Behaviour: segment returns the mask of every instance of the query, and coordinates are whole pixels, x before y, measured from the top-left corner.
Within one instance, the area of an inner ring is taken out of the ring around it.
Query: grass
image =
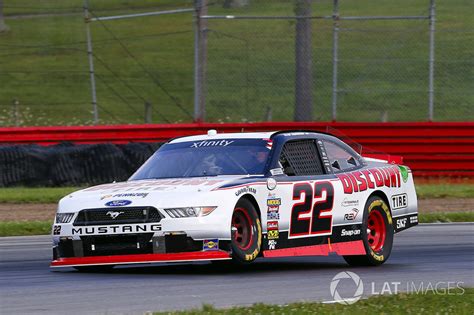
[[[0,222],[0,237],[9,236],[17,236],[40,235],[45,235],[51,232],[52,221],[10,221],[8,222]]]
[[[52,221],[9,221],[5,222],[0,222],[0,236],[16,236],[39,235],[49,234],[51,230]],[[419,223],[433,223],[466,222],[474,222],[474,212],[460,212],[438,213],[419,213]]]
[[[26,188],[27,187],[15,187],[11,188],[0,188],[0,203],[56,203],[63,197],[68,194],[80,189],[80,187]],[[465,184],[422,184],[416,185],[417,194],[419,198],[474,198],[474,185],[467,183]]]
[[[90,90],[84,26],[81,10],[82,1],[22,0],[5,4],[6,21],[11,31],[0,35],[0,87],[0,127],[14,124],[13,100],[19,100],[20,125],[91,124]],[[191,13],[96,23],[92,25],[97,83],[98,101],[102,123],[143,123],[143,105],[146,100],[155,105],[154,122],[174,122],[189,121],[193,108],[193,23]],[[428,21],[377,21],[365,22],[343,21],[340,34],[339,121],[378,121],[386,110],[389,121],[425,120],[427,115],[428,65]],[[294,22],[286,20],[210,20],[208,47],[207,118],[211,121],[261,121],[269,107],[275,120],[292,120],[294,99]],[[473,23],[468,9],[471,0],[453,0],[437,3],[436,40],[435,120],[474,120],[473,103],[472,47],[474,40]],[[316,120],[330,120],[332,73],[331,51],[332,45],[332,21],[313,20],[314,103]],[[344,15],[415,15],[427,13],[427,2],[420,0],[360,0],[341,3],[340,12]],[[150,0],[91,0],[92,12],[102,16],[117,14],[188,7],[192,6],[192,1]],[[285,15],[294,14],[293,1],[250,1],[250,5],[244,8],[224,9],[220,0],[209,7],[210,14]],[[314,15],[331,15],[331,1],[316,1],[313,7]],[[75,13],[71,16],[57,15],[16,19],[8,18],[18,14],[41,14],[45,13]]]
[[[0,188],[0,203],[56,203],[63,197],[72,192],[81,189],[78,187],[60,187],[36,188],[17,187],[13,188]]]
[[[428,315],[435,314],[457,314],[455,315],[471,314],[474,307],[474,288],[464,288],[453,290],[451,295],[434,294],[431,290],[426,294],[409,294],[403,293],[395,295],[376,296],[361,300],[352,305],[326,304],[310,302],[300,303],[293,303],[281,306],[277,305],[256,304],[250,307],[237,307],[225,309],[217,309],[209,305],[205,305],[200,309],[187,311],[167,312],[158,312],[152,314],[159,315],[165,314],[182,315],[215,315],[219,314],[232,315],[267,314],[338,314],[342,315],[363,314],[424,314]]]
[[[418,197],[419,198],[474,198],[474,184],[428,184],[416,185],[416,189]]]

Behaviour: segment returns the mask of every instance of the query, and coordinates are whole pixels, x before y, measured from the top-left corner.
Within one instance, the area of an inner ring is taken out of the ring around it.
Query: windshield
[[[268,140],[260,139],[223,139],[221,140],[208,140],[192,142],[184,142],[172,144],[165,144],[151,157],[138,170],[129,180],[168,178],[203,177],[207,176],[234,175],[263,174],[266,164],[269,152]]]

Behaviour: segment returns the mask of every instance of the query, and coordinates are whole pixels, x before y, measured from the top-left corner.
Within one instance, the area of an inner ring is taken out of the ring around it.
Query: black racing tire
[[[101,265],[97,266],[78,266],[72,267],[75,269],[80,272],[89,273],[97,273],[110,272],[114,267],[114,265]]]
[[[240,199],[234,209],[231,225],[231,244],[233,261],[239,263],[249,263],[255,260],[260,253],[262,242],[262,231],[261,222],[257,212],[253,204],[248,199]]]
[[[381,198],[377,196],[371,196],[368,200],[365,206],[361,234],[366,254],[364,255],[343,256],[343,257],[347,263],[353,266],[377,266],[383,264],[390,256],[393,244],[394,231],[390,209],[386,202]]]

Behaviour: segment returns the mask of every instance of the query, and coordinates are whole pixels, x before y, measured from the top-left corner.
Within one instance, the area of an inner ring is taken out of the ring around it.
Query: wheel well
[[[258,215],[260,219],[260,222],[262,219],[261,212],[257,202],[253,195],[247,194],[245,194],[238,200],[242,199],[246,199],[251,202],[257,212]]]
[[[368,197],[376,196],[379,197],[384,200],[384,201],[387,205],[390,211],[390,213],[393,217],[392,211],[389,200],[388,199],[384,192],[378,190],[374,192]]]

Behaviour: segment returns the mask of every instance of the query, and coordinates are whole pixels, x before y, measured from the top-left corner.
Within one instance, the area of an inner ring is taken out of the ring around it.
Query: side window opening
[[[284,173],[289,176],[319,175],[324,174],[323,168],[315,142],[315,140],[309,139],[306,140],[290,141],[284,144],[279,161],[283,167]]]
[[[342,171],[355,168],[360,165],[359,161],[349,152],[342,147],[332,142],[328,141],[323,141],[329,160],[335,172]]]

